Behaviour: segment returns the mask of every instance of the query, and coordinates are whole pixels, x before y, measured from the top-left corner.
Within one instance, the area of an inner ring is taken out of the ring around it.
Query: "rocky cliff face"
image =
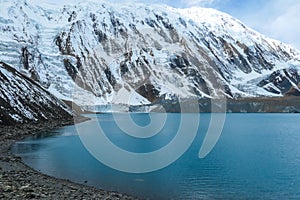
[[[68,119],[72,119],[72,113],[67,106],[39,85],[29,78],[23,75],[8,65],[0,61],[0,125],[12,125],[17,123],[21,123],[38,122],[45,121],[60,120],[64,121]]]
[[[17,70],[21,71],[40,83],[58,96],[67,99],[72,99],[76,93],[75,101],[80,105],[105,104],[109,103],[138,105],[151,103],[162,99],[169,100],[175,96],[186,99],[193,98],[216,98],[220,95],[225,95],[229,98],[295,95],[299,95],[300,69],[300,53],[297,49],[266,37],[254,31],[230,16],[212,9],[199,8],[183,9],[176,9],[165,6],[121,5],[88,2],[73,6],[36,5],[23,2],[4,1],[0,9],[0,49],[2,53],[0,59],[14,66]],[[130,99],[123,98],[125,93]]]

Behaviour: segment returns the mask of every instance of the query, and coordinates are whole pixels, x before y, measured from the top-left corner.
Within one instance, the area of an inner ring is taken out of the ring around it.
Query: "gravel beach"
[[[71,181],[54,178],[40,173],[25,165],[20,158],[16,156],[10,151],[11,145],[15,142],[24,138],[29,135],[33,135],[40,131],[47,130],[70,124],[70,122],[46,122],[48,123],[32,124],[28,124],[16,126],[4,126],[0,127],[0,199],[78,199],[138,199],[124,194],[120,194],[116,192],[111,192],[98,189],[70,182]]]

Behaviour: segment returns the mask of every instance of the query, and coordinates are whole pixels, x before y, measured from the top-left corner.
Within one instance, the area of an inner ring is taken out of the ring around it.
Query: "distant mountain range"
[[[29,77],[40,84],[50,92],[59,98],[73,101],[82,106],[90,108],[95,105],[104,106],[109,104],[139,106],[172,101],[179,98],[189,101],[189,99],[206,99],[217,98],[221,95],[225,96],[230,101],[235,101],[241,98],[253,99],[267,97],[300,96],[300,51],[290,46],[269,38],[249,28],[238,20],[224,13],[208,8],[175,9],[167,6],[134,4],[117,5],[105,3],[86,2],[70,6],[44,4],[40,2],[32,4],[26,1],[1,1],[0,12],[0,61],[12,66],[19,72]]]

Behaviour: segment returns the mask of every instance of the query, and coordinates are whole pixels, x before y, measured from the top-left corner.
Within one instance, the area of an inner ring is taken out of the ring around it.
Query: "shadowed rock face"
[[[292,86],[289,91],[288,91],[284,94],[287,96],[300,96],[300,84],[297,86]]]
[[[285,69],[283,70],[279,70],[274,72],[267,78],[261,81],[258,85],[262,87],[266,90],[276,94],[282,94],[290,96],[299,96],[300,90],[298,86],[300,82],[300,75],[299,75],[297,70],[295,69]]]
[[[19,123],[37,122],[50,120],[72,119],[72,113],[67,106],[36,83],[31,79],[19,73],[15,69],[4,63],[0,61],[0,125],[11,125]]]

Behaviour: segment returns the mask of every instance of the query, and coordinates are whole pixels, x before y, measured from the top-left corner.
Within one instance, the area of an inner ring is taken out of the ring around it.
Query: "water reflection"
[[[24,142],[17,142],[13,147],[12,151],[13,150],[15,152],[25,152],[29,154],[40,150],[40,149],[44,148],[45,145],[44,145],[40,143]]]

